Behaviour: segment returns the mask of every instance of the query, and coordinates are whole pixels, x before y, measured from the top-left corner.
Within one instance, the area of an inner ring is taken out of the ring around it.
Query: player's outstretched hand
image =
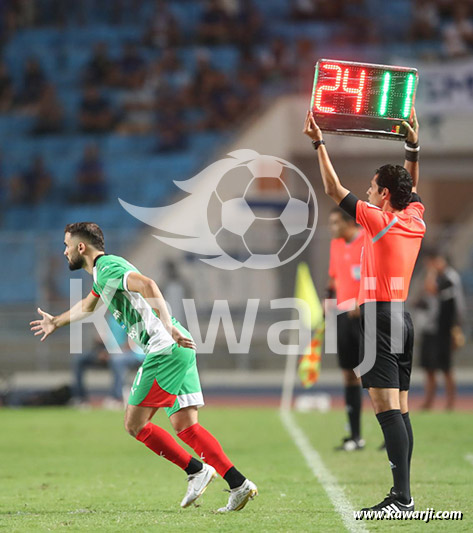
[[[195,342],[191,339],[184,336],[179,330],[179,329],[174,326],[173,325],[172,332],[172,336],[174,340],[179,346],[196,350],[196,346]]]
[[[43,311],[38,307],[37,312],[42,316],[42,320],[30,321],[31,330],[36,332],[34,334],[35,336],[42,335],[41,341],[45,340],[48,336],[54,332],[57,328],[53,321],[54,317],[51,315]]]
[[[403,120],[402,124],[407,128],[407,141],[416,144],[418,141],[419,125],[416,114],[415,108],[413,106],[412,110],[412,114],[409,122]]]
[[[316,123],[312,112],[308,110],[306,117],[303,130],[303,133],[310,137],[313,141],[318,141],[323,139],[322,132],[319,127]]]

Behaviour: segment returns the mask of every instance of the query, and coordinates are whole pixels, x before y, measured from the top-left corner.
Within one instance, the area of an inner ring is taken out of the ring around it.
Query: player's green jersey
[[[150,305],[140,293],[129,291],[127,285],[127,280],[130,273],[140,271],[122,257],[107,254],[96,257],[93,272],[93,292],[97,297],[101,297],[116,320],[126,331],[129,337],[141,347],[146,354],[160,351],[174,344],[174,340],[165,328],[163,324]]]

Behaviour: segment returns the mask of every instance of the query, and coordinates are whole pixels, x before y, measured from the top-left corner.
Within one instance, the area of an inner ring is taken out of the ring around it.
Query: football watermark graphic
[[[173,182],[188,196],[171,205],[151,208],[134,206],[119,198],[123,208],[134,217],[162,232],[153,236],[158,240],[174,248],[199,255],[201,261],[224,270],[235,270],[240,268],[259,269],[276,268],[293,260],[306,248],[314,235],[318,216],[318,207],[315,193],[307,177],[293,164],[276,156],[262,155],[251,149],[242,149],[229,153],[227,157],[211,164],[195,176],[183,181]]]

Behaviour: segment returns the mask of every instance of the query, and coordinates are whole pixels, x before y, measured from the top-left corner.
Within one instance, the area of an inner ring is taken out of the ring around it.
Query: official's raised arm
[[[326,149],[321,130],[315,121],[312,112],[308,111],[306,117],[304,125],[303,133],[311,138],[314,149],[317,151],[322,178],[324,185],[325,193],[333,199],[338,205],[348,195],[350,191],[341,185],[340,181],[333,167]]]
[[[413,184],[411,192],[416,193],[419,179],[419,161],[418,163],[420,149],[418,140],[419,126],[415,110],[413,107],[410,122],[404,121],[403,124],[406,127],[408,132],[405,145],[405,158],[404,167],[411,175]]]

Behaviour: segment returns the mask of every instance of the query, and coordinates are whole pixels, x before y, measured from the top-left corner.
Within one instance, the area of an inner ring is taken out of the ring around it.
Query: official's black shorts
[[[448,371],[451,369],[452,361],[452,343],[451,332],[439,334],[425,333],[422,335],[421,346],[421,366],[427,370],[437,370]]]
[[[351,370],[359,365],[360,341],[360,322],[359,317],[351,317],[348,312],[337,315],[337,343],[338,359],[340,368],[348,370]]]
[[[375,337],[376,347],[376,356],[374,366],[361,377],[363,388],[396,388],[402,391],[409,390],[413,354],[414,332],[412,320],[409,313],[404,311],[394,312],[390,302],[373,302],[363,304],[360,308],[361,312],[360,321],[360,362],[365,358],[365,343],[374,341],[373,336]],[[365,319],[368,313],[375,313],[376,319],[376,328],[370,327],[370,320]],[[395,326],[395,332],[400,332],[396,339],[392,340],[392,319]]]

